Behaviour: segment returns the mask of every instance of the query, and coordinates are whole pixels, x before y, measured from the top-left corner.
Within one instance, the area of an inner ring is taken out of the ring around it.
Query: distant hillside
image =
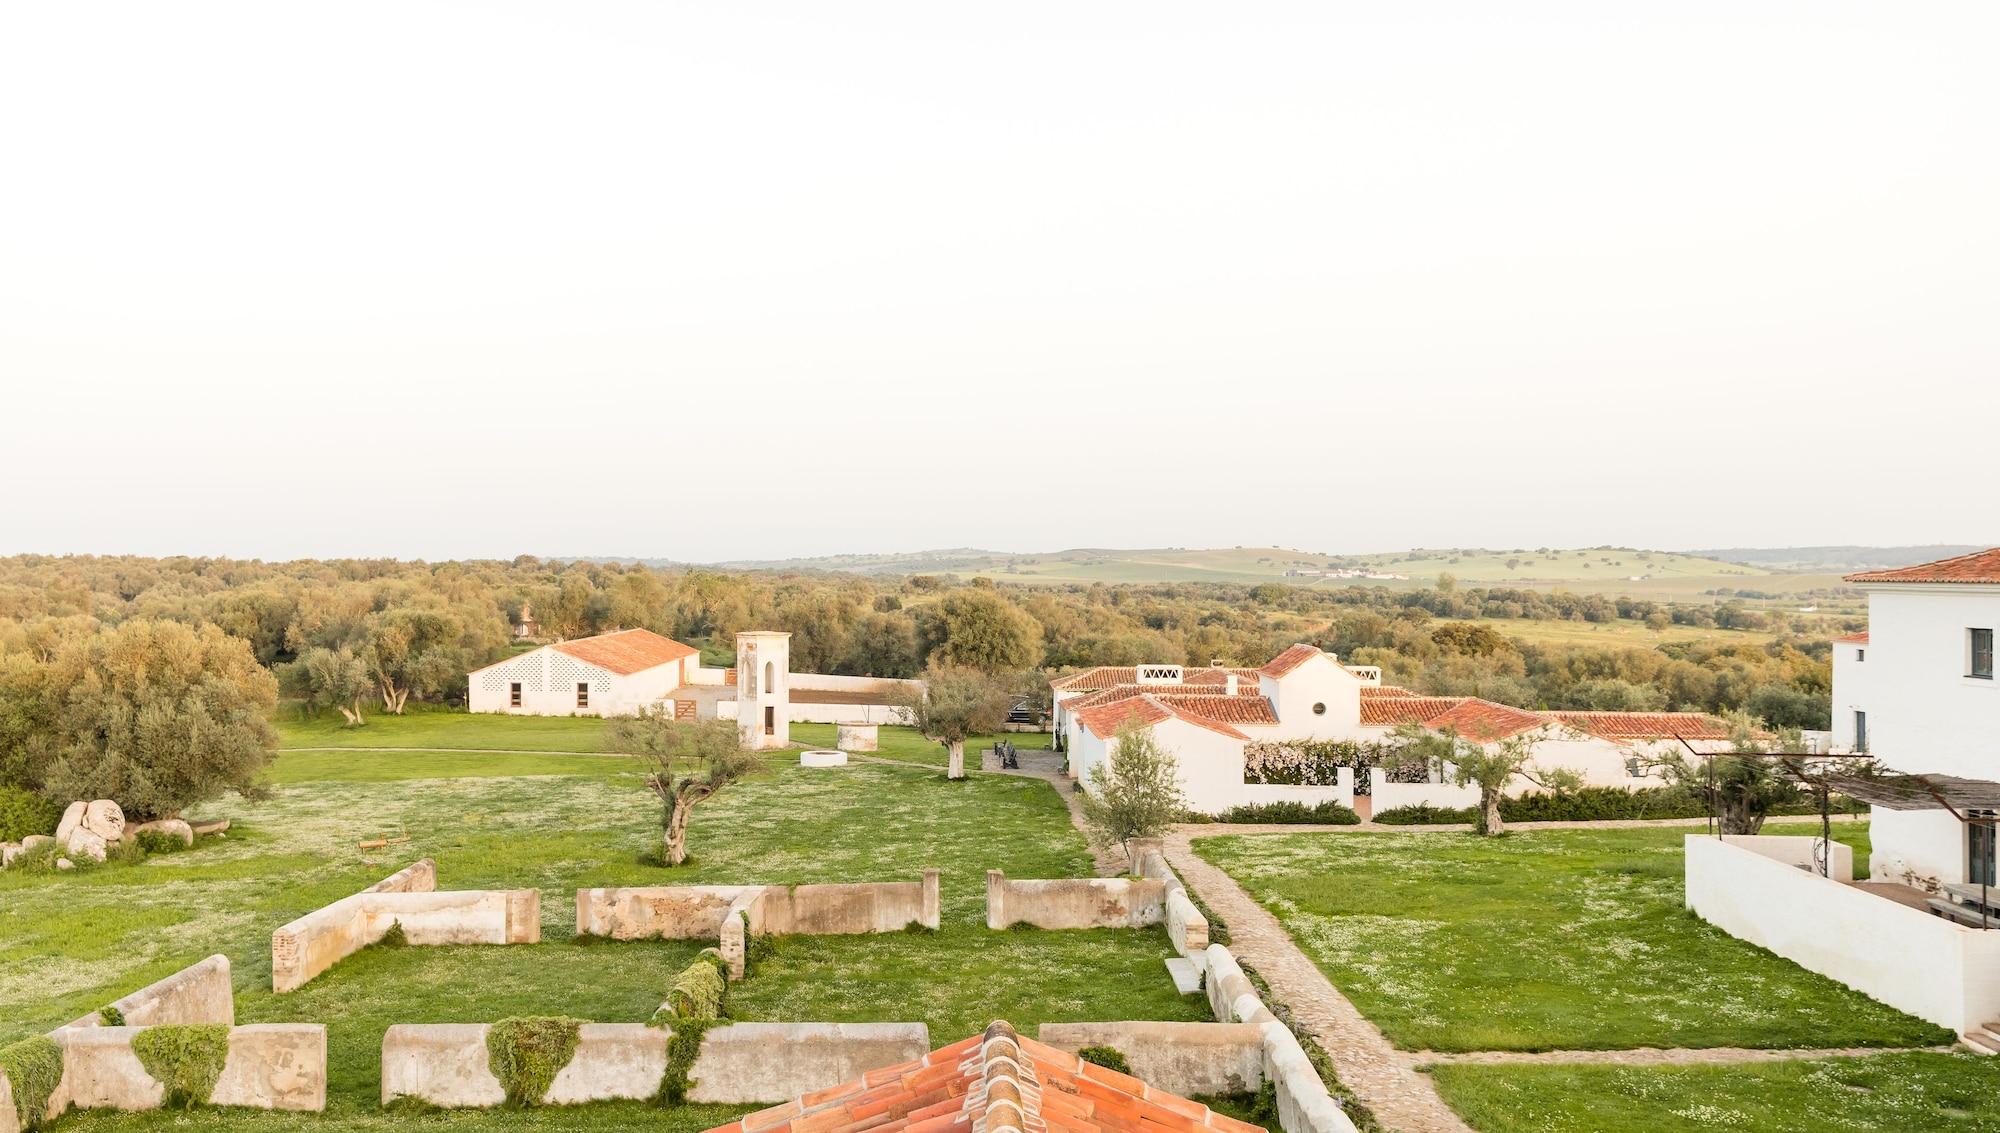
[[[1871,546],[1830,546],[1775,548],[1728,548],[1689,551],[1691,555],[1760,567],[1768,570],[1787,572],[1848,573],[1864,570],[1902,567],[1960,555],[1999,544],[1975,545],[1926,545],[1879,547]]]
[[[1077,548],[1043,553],[1011,553],[969,548],[772,560],[741,560],[711,564],[726,569],[848,572],[875,575],[940,574],[1046,584],[1210,582],[1250,585],[1269,583],[1327,587],[1375,585],[1403,588],[1435,585],[1440,574],[1449,573],[1460,585],[1572,591],[1687,601],[1714,590],[1752,591],[1772,597],[1839,585],[1836,577],[1776,572],[1772,567],[1688,553],[1603,546],[1591,548],[1430,548],[1363,554],[1248,546],[1210,549],[1166,548],[1142,549]]]

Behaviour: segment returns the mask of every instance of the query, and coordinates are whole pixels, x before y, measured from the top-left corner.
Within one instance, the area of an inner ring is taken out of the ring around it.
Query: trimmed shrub
[[[717,949],[709,948],[702,951],[690,965],[679,974],[669,992],[661,1012],[675,1020],[713,1020],[721,1017],[727,989],[727,966]]]
[[[99,1010],[98,1014],[101,1024],[107,1027],[121,1027],[127,1024],[121,1010],[115,1006],[107,1005]]]
[[[23,1129],[39,1129],[46,1119],[49,1099],[59,1084],[63,1073],[62,1053],[59,1045],[45,1036],[36,1035],[0,1048],[0,1071],[4,1073],[12,1089],[14,1104]]]
[[[131,839],[148,855],[173,853],[188,848],[179,837],[163,831],[150,830],[140,832],[136,839]]]
[[[166,1089],[166,1107],[184,1109],[207,1103],[227,1058],[230,1027],[222,1024],[152,1026],[140,1031],[132,1038],[132,1048],[147,1073]]]
[[[508,1104],[518,1107],[539,1106],[555,1078],[574,1056],[582,1020],[565,1017],[511,1017],[492,1024],[487,1039],[490,1069],[503,1086]]]
[[[1413,804],[1388,809],[1373,816],[1373,823],[1388,825],[1420,825],[1470,823],[1474,818],[1473,808],[1454,808],[1438,807],[1427,804]]]
[[[45,797],[19,787],[0,785],[0,842],[18,842],[31,835],[53,835],[60,821],[63,808]]]
[[[1533,792],[1503,799],[1500,807],[1503,820],[1510,823],[1700,818],[1708,814],[1707,804],[1692,792],[1678,787],[1658,787],[1629,791],[1614,787],[1588,787],[1559,794]],[[1394,808],[1375,815],[1374,822],[1390,825],[1473,823],[1476,808],[1445,808],[1419,804]],[[1769,815],[1816,815],[1819,807],[1809,794],[1802,792],[1799,800],[1772,807]],[[1834,800],[1833,813],[1858,813],[1866,808],[1845,798]]]
[[[1216,816],[1218,822],[1240,824],[1302,824],[1353,825],[1361,823],[1355,810],[1329,799],[1309,806],[1298,802],[1279,802],[1238,806]]]
[[[1122,1073],[1131,1074],[1130,1068],[1125,1058],[1118,1049],[1108,1046],[1090,1046],[1077,1051],[1083,1061]]]

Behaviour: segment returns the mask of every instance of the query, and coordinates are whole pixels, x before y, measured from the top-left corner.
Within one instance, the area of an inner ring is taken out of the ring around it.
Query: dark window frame
[[[523,683],[516,681],[509,684],[510,707],[521,707],[523,703]]]
[[[1968,627],[1967,632],[1967,677],[1975,679],[1994,680],[1994,630],[1990,628]]]
[[[576,708],[589,708],[589,682],[577,682],[576,689]]]

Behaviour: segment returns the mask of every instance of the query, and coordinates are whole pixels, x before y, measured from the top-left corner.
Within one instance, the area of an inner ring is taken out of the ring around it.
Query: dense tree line
[[[92,782],[157,793],[153,810],[172,809],[208,771],[149,786],[136,781],[132,753],[198,742],[214,750],[222,778],[238,778],[269,739],[260,721],[280,692],[311,711],[400,711],[408,701],[452,702],[463,695],[465,673],[513,649],[511,627],[530,604],[545,637],[577,637],[616,628],[646,628],[703,647],[712,663],[726,663],[736,631],[761,627],[791,631],[799,670],[906,678],[936,664],[998,673],[1148,662],[1257,664],[1301,639],[1332,649],[1350,663],[1382,665],[1389,680],[1429,694],[1469,694],[1536,708],[1745,710],[1778,727],[1825,727],[1829,714],[1828,636],[1859,624],[1748,607],[1740,597],[1671,605],[1602,595],[1439,585],[1415,589],[1197,584],[1017,586],[930,576],[897,577],[812,573],[738,573],[534,559],[437,563],[361,560],[272,563],[196,558],[18,556],[0,560],[0,780],[79,795]],[[1534,645],[1498,630],[1518,618],[1605,623],[1617,619],[1767,630],[1770,642],[1706,641],[1640,646]]]

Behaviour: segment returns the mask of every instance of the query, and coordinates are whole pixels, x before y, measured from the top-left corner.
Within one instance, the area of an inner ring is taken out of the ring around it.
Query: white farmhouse
[[[737,719],[747,747],[785,747],[791,722],[874,724],[903,722],[908,712],[899,704],[920,682],[791,672],[788,632],[752,631],[737,634],[737,666],[729,668],[705,667],[694,647],[639,628],[541,646],[467,674],[470,711],[525,715],[630,715],[656,705],[670,705],[677,719]]]
[[[1117,731],[1132,721],[1151,728],[1157,740],[1176,755],[1188,803],[1204,813],[1219,813],[1237,806],[1289,801],[1310,805],[1331,800],[1367,813],[1418,803],[1457,807],[1477,802],[1477,790],[1440,783],[1438,775],[1392,776],[1374,769],[1368,792],[1357,799],[1354,768],[1340,768],[1335,782],[1300,785],[1272,783],[1257,770],[1262,746],[1297,741],[1350,741],[1366,745],[1388,739],[1398,726],[1416,724],[1490,746],[1533,732],[1536,767],[1576,769],[1590,785],[1632,788],[1661,785],[1649,757],[1684,739],[1701,750],[1727,741],[1727,724],[1702,713],[1532,712],[1471,697],[1424,697],[1382,683],[1379,668],[1345,665],[1319,648],[1299,643],[1258,669],[1156,665],[1095,668],[1051,681],[1058,738],[1068,752],[1071,776],[1085,778],[1115,754]],[[1512,787],[1517,792],[1533,785],[1523,778]]]
[[[690,669],[699,668],[699,652],[691,647],[641,628],[542,646],[468,674],[468,704],[470,711],[538,715],[630,715],[690,682]]]

